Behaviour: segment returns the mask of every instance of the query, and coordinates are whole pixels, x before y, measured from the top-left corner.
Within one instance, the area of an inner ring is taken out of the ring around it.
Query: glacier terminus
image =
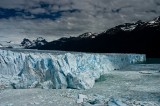
[[[47,51],[35,50],[13,49],[0,49],[0,84],[1,88],[8,89],[8,88],[15,89],[39,88],[48,89],[60,89],[64,88],[83,89],[89,89],[93,87],[96,79],[99,79],[101,75],[103,75],[112,72],[113,70],[117,70],[130,64],[140,63],[145,61],[147,57],[143,54],[123,54],[91,53],[74,52],[54,51]]]

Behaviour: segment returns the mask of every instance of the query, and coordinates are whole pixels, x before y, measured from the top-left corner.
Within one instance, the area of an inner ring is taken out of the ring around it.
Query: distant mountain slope
[[[139,21],[135,23],[126,23],[122,25],[117,26],[106,31],[102,33],[98,34],[86,33],[81,35],[77,37],[63,38],[45,44],[45,45],[38,47],[38,49],[43,50],[57,50],[72,51],[89,52],[93,52],[112,53],[110,52],[119,53],[143,53],[147,54],[148,57],[160,57],[160,48],[159,44],[160,40],[159,35],[160,37],[160,17],[148,22],[145,22]]]
[[[22,42],[21,41],[21,46],[22,46],[27,49],[36,49],[48,43],[44,38],[40,37],[39,37],[35,40],[31,41],[28,39],[24,38]]]

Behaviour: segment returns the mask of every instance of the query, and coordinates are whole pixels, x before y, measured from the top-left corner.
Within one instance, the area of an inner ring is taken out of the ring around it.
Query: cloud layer
[[[0,0],[0,33],[1,41],[10,40],[21,41],[24,37],[31,38],[35,38],[41,36],[49,40],[53,40],[59,38],[63,36],[76,36],[85,32],[95,32],[99,33],[119,24],[130,22],[134,22],[140,20],[150,20],[156,17],[160,14],[160,0],[27,0],[13,0]]]

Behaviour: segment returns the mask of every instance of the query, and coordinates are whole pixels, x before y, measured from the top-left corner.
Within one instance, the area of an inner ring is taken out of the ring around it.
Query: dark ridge
[[[159,35],[160,37],[160,17],[148,22],[145,22],[139,21],[135,23],[126,23],[122,25],[117,26],[106,31],[102,33],[98,34],[86,33],[79,36],[78,37],[62,38],[58,40],[50,42],[42,46],[38,47],[39,50],[55,50],[72,51],[85,52],[104,53],[136,53],[145,54],[148,56],[146,57],[155,58],[160,57],[160,48],[159,44],[160,40]]]

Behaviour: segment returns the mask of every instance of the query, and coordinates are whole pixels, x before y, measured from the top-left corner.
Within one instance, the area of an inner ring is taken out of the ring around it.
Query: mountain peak
[[[159,17],[155,18],[155,19],[148,22],[147,25],[152,27],[159,26],[160,24],[160,17]]]
[[[92,34],[92,32],[87,32],[79,36],[81,38],[87,38],[91,36]]]
[[[30,47],[32,44],[32,42],[28,39],[26,38],[25,37],[21,43],[22,46],[26,47]]]
[[[30,41],[30,40],[26,38],[25,37],[21,43],[21,45],[25,48],[31,48],[29,49],[33,48],[37,48],[48,43],[44,38],[40,37],[39,36],[36,40]]]
[[[39,37],[35,40],[37,41],[41,41],[46,40],[44,38],[40,37]]]
[[[84,39],[82,38],[92,38],[92,39],[96,37],[98,34],[90,32],[87,32],[77,37]]]

